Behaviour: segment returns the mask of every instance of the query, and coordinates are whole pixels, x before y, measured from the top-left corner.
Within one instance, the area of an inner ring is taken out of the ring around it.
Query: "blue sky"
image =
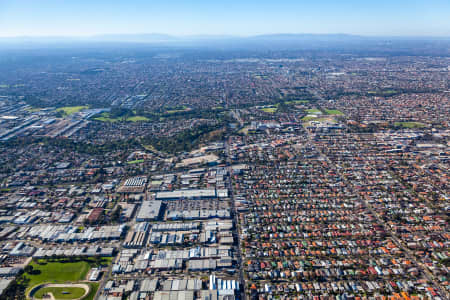
[[[127,0],[0,0],[0,36],[86,36],[109,33],[164,33],[176,35],[206,34],[251,35],[273,33],[343,33],[369,35],[450,36],[450,0],[380,0],[376,1],[358,0],[258,0],[228,0],[224,1],[210,0]]]

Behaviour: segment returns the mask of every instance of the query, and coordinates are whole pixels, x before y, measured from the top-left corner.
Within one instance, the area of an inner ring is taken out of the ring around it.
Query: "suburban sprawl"
[[[113,50],[79,49],[43,50],[38,54],[26,49],[0,60],[0,277],[0,299],[168,300],[177,299],[227,300],[238,299],[364,299],[369,300],[450,299],[449,267],[450,255],[449,215],[450,211],[450,57],[448,41],[433,42],[410,52],[399,40],[388,47],[374,42],[373,48],[301,50],[226,50],[129,46]]]

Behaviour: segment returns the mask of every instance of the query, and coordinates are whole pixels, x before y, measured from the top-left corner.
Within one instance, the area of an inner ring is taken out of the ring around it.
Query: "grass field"
[[[317,119],[315,116],[306,116],[302,118],[302,121],[306,122]]]
[[[144,159],[141,159],[137,160],[129,161],[126,163],[131,165],[132,164],[136,164],[144,162]]]
[[[185,110],[167,110],[166,112],[165,110],[165,114],[173,114],[187,111]]]
[[[322,112],[318,109],[307,109],[306,112],[310,114],[319,114]]]
[[[130,117],[126,120],[128,121],[135,122],[142,121],[146,121],[150,120],[146,117],[142,116],[132,116],[134,117]]]
[[[382,92],[385,94],[394,94],[398,92],[395,90],[386,90]]]
[[[311,121],[322,122],[337,123],[337,121],[332,117],[313,117],[307,116],[303,118],[302,117],[302,122],[303,120],[304,124],[311,122]]]
[[[180,107],[176,107],[167,109],[164,113],[165,114],[171,114],[185,112],[192,110],[188,107],[186,106],[182,106]]]
[[[172,107],[166,107],[165,110],[164,114],[172,114],[182,112],[189,111],[190,109],[190,108],[184,105],[180,106]]]
[[[62,107],[57,109],[57,111],[59,111],[63,112],[64,115],[71,115],[84,109],[90,108],[87,106],[68,106],[66,107]]]
[[[56,299],[75,299],[79,298],[84,295],[85,291],[83,288],[75,287],[48,287],[40,289],[33,295],[37,298],[42,299],[45,294],[51,292]]]
[[[247,135],[249,130],[249,126],[245,126],[245,127],[239,130],[238,133],[242,133],[246,135]]]
[[[335,109],[325,109],[325,113],[329,115],[342,115],[344,114],[340,111]]]
[[[65,263],[57,262],[47,262],[44,260],[40,260],[47,263],[41,265],[34,262],[34,261],[30,263],[34,270],[40,270],[39,274],[32,274],[26,273],[25,276],[30,280],[28,286],[30,288],[38,284],[45,283],[55,283],[74,282],[84,280],[87,274],[91,267],[89,263],[85,261],[80,261],[71,263],[69,262]]]
[[[27,292],[37,285],[47,283],[76,283],[85,280],[87,274],[92,267],[105,266],[110,264],[113,258],[111,257],[104,257],[106,258],[99,259],[91,258],[73,262],[67,262],[67,259],[41,259],[37,261],[33,261],[29,264],[33,267],[33,271],[29,273],[25,272],[24,275],[29,281],[27,285]],[[99,284],[95,282],[89,282],[90,292],[83,300],[93,300],[97,291]],[[79,297],[75,297],[79,290],[72,290],[72,295],[67,294],[63,294],[62,297],[57,296],[56,298],[63,299],[75,299]],[[55,293],[54,294],[56,297],[56,293],[61,293],[68,290],[68,288],[59,288],[60,290],[54,288]],[[43,295],[45,291],[37,290],[38,295]]]
[[[112,118],[108,112],[104,112],[99,116],[94,118],[94,120],[100,121],[103,122],[113,122],[126,121],[131,122],[146,121],[150,120],[146,117],[142,116],[135,116],[127,118]]]
[[[289,101],[286,101],[285,104],[304,104],[309,102],[309,100],[293,100]]]
[[[93,300],[95,296],[99,286],[99,283],[89,283],[90,288],[90,292],[89,293],[83,300]]]
[[[261,111],[268,113],[274,113],[278,110],[277,109],[276,107],[263,107],[265,108],[260,108]]]
[[[157,151],[154,147],[153,145],[143,145],[143,147],[147,150],[154,152]]]
[[[408,128],[422,128],[426,126],[425,124],[418,122],[395,122],[394,125],[399,127]]]
[[[100,115],[100,116],[94,118],[94,120],[100,121],[103,122],[116,122],[121,120],[117,118],[111,118],[109,113],[105,112],[101,114]]]

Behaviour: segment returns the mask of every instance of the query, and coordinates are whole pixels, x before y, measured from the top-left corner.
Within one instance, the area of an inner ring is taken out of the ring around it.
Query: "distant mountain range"
[[[40,42],[44,43],[51,42],[116,42],[143,43],[174,43],[214,41],[231,41],[229,40],[244,42],[263,42],[267,41],[282,42],[300,42],[304,41],[325,42],[349,42],[373,40],[427,40],[434,40],[438,39],[449,40],[449,37],[374,37],[346,34],[290,34],[286,33],[276,34],[269,34],[250,36],[214,35],[200,35],[178,36],[156,33],[149,33],[147,34],[107,34],[84,37],[48,36],[37,37],[33,36],[5,37],[0,37],[0,42],[20,43],[27,42]]]
[[[259,52],[270,51],[332,51],[343,54],[356,53],[367,55],[389,54],[394,55],[427,55],[450,56],[450,37],[379,37],[344,34],[270,34],[251,36],[207,35],[175,36],[165,34],[152,33],[148,34],[108,34],[85,37],[24,37],[0,38],[0,51],[40,49],[73,49],[103,49],[124,49],[173,48],[194,49],[228,51],[255,51]]]

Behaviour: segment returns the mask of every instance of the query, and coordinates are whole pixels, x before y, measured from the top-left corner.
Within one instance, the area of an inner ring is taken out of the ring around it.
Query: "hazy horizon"
[[[369,3],[353,0],[339,1],[324,0],[313,3],[306,1],[281,0],[276,2],[264,0],[259,1],[251,0],[242,1],[232,0],[222,3],[212,2],[203,0],[193,1],[172,0],[157,3],[140,0],[130,2],[98,0],[94,2],[82,0],[78,1],[67,1],[45,0],[40,1],[24,0],[0,0],[0,38],[23,37],[63,37],[84,38],[101,35],[136,35],[154,33],[181,37],[192,36],[233,36],[244,37],[271,34],[344,34],[366,36],[450,37],[450,31],[450,2],[438,0],[426,1],[410,1],[400,0],[395,2],[384,0]]]
[[[205,34],[200,33],[198,34],[171,34],[163,32],[136,32],[126,33],[107,32],[90,35],[27,35],[5,36],[0,36],[0,39],[19,39],[23,38],[36,39],[68,39],[83,40],[107,37],[117,37],[122,36],[126,37],[135,36],[157,36],[180,39],[201,38],[243,38],[241,39],[249,38],[271,36],[325,36],[359,37],[362,38],[446,38],[444,39],[450,38],[450,35],[419,35],[415,34],[407,35],[388,35],[376,34],[372,35],[366,34],[358,34],[338,32],[322,33],[298,32],[270,32],[246,35],[230,34],[213,34],[215,33]]]

